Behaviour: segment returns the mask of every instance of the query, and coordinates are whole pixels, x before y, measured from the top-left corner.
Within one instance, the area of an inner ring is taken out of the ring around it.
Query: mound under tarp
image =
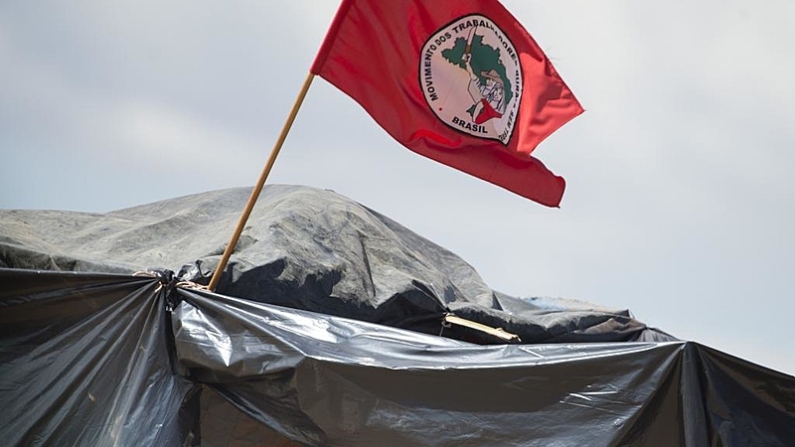
[[[196,288],[214,268],[249,193],[244,189],[212,192],[104,214],[45,211],[0,211],[0,376],[0,437],[6,445],[146,445],[169,446],[200,445],[206,426],[200,413],[202,389],[211,390],[243,413],[299,445],[326,446],[489,445],[560,446],[791,446],[795,437],[795,379],[645,326],[627,312],[572,301],[510,297],[491,290],[465,261],[385,217],[332,192],[294,186],[269,186],[264,190],[216,294]],[[508,344],[474,329],[441,325],[449,313],[520,336],[521,344]]]
[[[628,310],[608,309],[572,300],[518,299],[491,290],[470,265],[454,254],[380,214],[334,192],[299,186],[274,185],[264,188],[216,292],[221,294],[439,335],[442,316],[449,313],[518,335],[524,343],[612,342],[617,341],[663,341],[675,339],[632,318]],[[242,188],[200,194],[103,214],[50,211],[0,211],[0,268],[127,273],[155,268],[179,271],[181,278],[205,284],[216,266],[251,190]],[[452,327],[445,330],[446,336],[484,343],[501,341],[479,332]]]

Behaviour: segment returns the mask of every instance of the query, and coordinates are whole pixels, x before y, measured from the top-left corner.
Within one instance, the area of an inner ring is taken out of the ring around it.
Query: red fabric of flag
[[[562,125],[581,113],[583,109],[536,43],[518,21],[497,0],[343,0],[310,71],[322,77],[356,100],[392,137],[412,151],[492,183],[547,206],[559,206],[566,182],[551,172],[538,160],[530,155],[538,144]]]

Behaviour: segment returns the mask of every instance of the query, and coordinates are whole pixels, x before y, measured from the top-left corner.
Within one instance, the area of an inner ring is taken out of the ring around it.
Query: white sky
[[[462,256],[497,290],[521,296],[560,296],[631,309],[640,320],[672,333],[791,374],[795,373],[795,338],[792,334],[795,236],[795,127],[789,114],[795,105],[795,3],[790,1],[678,0],[667,2],[505,0],[505,4],[537,40],[588,111],[545,141],[534,154],[569,182],[560,210],[546,208],[419,156],[399,146],[351,100],[321,79],[315,81],[269,181],[332,189],[381,212]],[[141,1],[131,2],[31,0],[0,2],[0,208],[55,209],[100,212],[216,189],[254,184],[337,7],[337,1]]]

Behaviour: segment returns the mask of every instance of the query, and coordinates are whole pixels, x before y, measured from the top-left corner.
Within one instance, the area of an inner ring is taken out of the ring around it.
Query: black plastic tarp
[[[0,442],[12,446],[199,446],[202,440],[200,393],[207,386],[244,413],[296,442],[311,446],[718,446],[795,446],[795,379],[648,327],[624,310],[559,299],[510,297],[490,289],[471,266],[457,256],[374,211],[334,193],[305,187],[271,186],[264,190],[216,294],[195,288],[216,265],[249,191],[244,189],[211,192],[103,214],[44,211],[0,211]],[[476,330],[444,326],[442,317],[449,313],[521,336],[522,344],[507,345]]]
[[[198,414],[196,403],[190,404],[192,382],[174,373],[170,363],[173,359],[169,316],[164,305],[163,288],[153,278],[136,278],[126,275],[42,272],[0,269],[0,437],[0,444],[8,446],[179,446],[187,439]]]
[[[166,446],[199,445],[197,384],[207,384],[251,417],[304,444],[315,446],[497,445],[520,446],[790,446],[795,438],[795,379],[693,343],[679,341],[482,346],[349,319],[281,307],[179,287],[166,276],[160,278],[1,269],[0,274],[0,351],[3,367],[0,373],[0,437],[6,445],[73,445]]]

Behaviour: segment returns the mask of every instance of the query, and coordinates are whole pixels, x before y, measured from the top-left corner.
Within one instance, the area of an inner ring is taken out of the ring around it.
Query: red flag
[[[540,142],[561,126],[582,112],[582,108],[537,44],[517,20],[497,0],[343,0],[310,71],[324,78],[357,101],[392,137],[412,151],[492,183],[547,206],[559,206],[566,182],[551,172],[530,154]]]

